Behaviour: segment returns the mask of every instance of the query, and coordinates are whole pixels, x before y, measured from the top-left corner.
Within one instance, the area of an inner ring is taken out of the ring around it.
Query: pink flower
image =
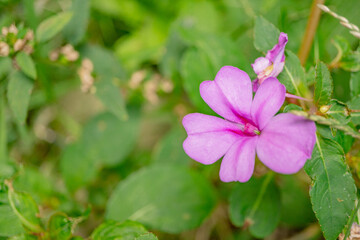
[[[253,91],[257,91],[258,87],[269,77],[277,77],[282,71],[284,67],[285,61],[285,57],[284,52],[288,39],[287,34],[281,32],[279,38],[278,43],[272,49],[267,52],[266,57],[261,57],[257,58],[252,66],[254,71],[257,75],[257,79],[254,80],[253,85]]]
[[[186,115],[183,120],[183,124],[188,134],[187,138],[183,144],[184,151],[193,159],[204,164],[211,164],[224,156],[220,170],[220,179],[225,182],[236,181],[245,182],[249,180],[254,170],[255,154],[268,167],[277,173],[290,174],[295,173],[300,170],[311,155],[315,142],[315,123],[289,113],[282,113],[275,116],[285,100],[285,87],[275,78],[271,77],[260,86],[253,100],[251,80],[248,75],[240,69],[230,66],[224,66],[217,74],[214,81],[203,81],[200,86],[200,93],[204,101],[218,114],[224,118],[195,113]]]

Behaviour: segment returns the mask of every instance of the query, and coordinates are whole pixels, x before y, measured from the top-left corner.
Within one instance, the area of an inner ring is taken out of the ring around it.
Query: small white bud
[[[23,39],[17,39],[14,45],[14,51],[19,51],[23,49],[26,43],[27,42]]]
[[[7,27],[3,27],[2,30],[2,34],[3,36],[7,36],[8,32],[9,34],[9,29]]]
[[[0,42],[0,56],[8,56],[10,52],[10,48],[9,45],[4,42]]]
[[[8,30],[9,32],[10,33],[14,33],[12,34],[17,35],[18,31],[17,26],[16,28],[15,24],[11,24]]]

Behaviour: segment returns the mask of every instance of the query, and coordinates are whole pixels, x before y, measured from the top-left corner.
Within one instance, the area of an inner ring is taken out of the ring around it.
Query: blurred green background
[[[297,54],[303,37],[312,1],[281,0],[158,0],[0,0],[0,27],[7,27],[14,23],[20,28],[36,30],[43,20],[65,11],[72,11],[71,18],[60,32],[50,39],[35,43],[32,56],[38,74],[34,80],[26,120],[21,124],[10,109],[5,107],[5,90],[12,67],[9,58],[0,58],[0,86],[3,105],[4,126],[1,130],[7,151],[0,156],[8,156],[0,170],[0,179],[12,179],[15,190],[29,193],[40,208],[39,216],[45,229],[50,215],[60,211],[72,217],[73,235],[89,237],[96,227],[109,218],[120,222],[128,219],[140,222],[161,239],[253,239],[252,235],[258,238],[275,239],[321,239],[321,233],[311,209],[308,193],[309,178],[302,172],[293,176],[276,176],[274,188],[268,197],[275,212],[265,212],[261,218],[276,225],[248,231],[241,228],[243,219],[229,219],[228,206],[231,193],[236,183],[221,183],[218,178],[219,162],[210,166],[204,166],[192,160],[183,152],[182,143],[186,136],[181,124],[182,116],[191,112],[214,114],[199,96],[199,84],[205,80],[211,80],[223,65],[233,65],[245,71],[254,79],[251,63],[261,55],[254,47],[254,18],[261,15],[290,37],[286,49]],[[354,51],[360,42],[330,15],[322,14],[309,57],[304,67],[310,77],[313,73],[313,66],[319,59],[329,64],[338,54],[333,40],[339,35],[348,41]],[[26,232],[9,209],[3,185],[0,189],[0,239]],[[360,0],[339,1],[329,0],[324,3],[354,24],[360,25]],[[332,74],[334,81],[334,96],[343,101],[349,101],[349,72],[334,67]],[[83,59],[90,59],[93,66],[90,72],[94,82],[87,92],[80,90],[84,83],[82,70]],[[59,49],[68,44],[72,44],[71,54],[80,55],[74,60]],[[259,184],[256,179],[243,194],[251,196]],[[264,170],[260,164],[254,173],[262,177]],[[19,93],[20,104],[26,104],[26,97]],[[97,239],[116,239],[102,237]]]

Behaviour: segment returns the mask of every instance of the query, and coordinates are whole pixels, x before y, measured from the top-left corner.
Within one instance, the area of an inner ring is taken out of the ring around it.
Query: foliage
[[[299,238],[310,233],[309,239],[337,239],[340,233],[349,234],[353,223],[358,223],[357,191],[360,186],[360,55],[359,40],[354,37],[330,15],[322,15],[309,57],[303,66],[297,55],[302,41],[312,1],[220,0],[193,1],[107,0],[66,0],[62,1],[2,0],[0,4],[0,117],[0,239],[121,239],[128,240],[185,239],[218,239]],[[231,65],[246,71],[252,79],[256,78],[251,66],[257,57],[262,56],[277,43],[280,32],[288,33],[289,39],[286,49],[285,67],[277,79],[286,86],[287,92],[311,101],[288,100],[281,111],[303,116],[317,123],[317,140],[312,157],[305,165],[305,170],[291,176],[275,174],[257,162],[254,175],[248,183],[223,183],[218,180],[219,164],[204,166],[193,161],[183,152],[182,143],[186,136],[180,123],[184,115],[191,112],[214,114],[201,98],[198,87],[202,81],[214,79],[216,73],[223,65]],[[356,24],[360,25],[358,16],[359,2],[355,0],[343,1],[328,0],[327,4]]]

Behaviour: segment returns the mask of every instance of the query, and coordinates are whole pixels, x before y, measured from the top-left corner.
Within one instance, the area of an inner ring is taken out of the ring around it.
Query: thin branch
[[[317,4],[322,4],[326,1],[324,0],[314,0],[312,4],[311,10],[308,21],[306,29],[298,55],[299,58],[302,65],[304,65],[308,57],[313,41],[315,34],[319,21],[321,13],[321,11],[318,7]]]

